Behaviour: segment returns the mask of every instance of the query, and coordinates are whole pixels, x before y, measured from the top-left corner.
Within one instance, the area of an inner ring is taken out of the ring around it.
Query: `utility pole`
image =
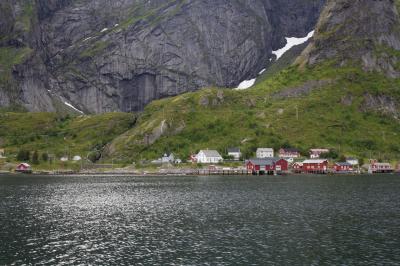
[[[296,113],[296,120],[299,121],[299,114],[298,105],[295,105]]]

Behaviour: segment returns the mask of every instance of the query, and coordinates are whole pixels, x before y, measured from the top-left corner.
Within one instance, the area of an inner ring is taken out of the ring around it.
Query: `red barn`
[[[278,172],[288,171],[288,163],[286,160],[277,158],[266,158],[264,159],[253,159],[249,160],[246,162],[246,166],[247,170],[253,172],[253,173],[264,174],[264,173],[271,174]]]
[[[337,172],[342,172],[344,173],[353,172],[354,168],[353,170],[353,165],[347,162],[339,162],[334,165],[334,170]]]
[[[327,173],[328,169],[328,161],[323,159],[311,159],[309,160],[305,160],[303,163],[303,172],[308,173],[316,173],[323,174]]]
[[[288,161],[287,161],[283,159],[278,159],[275,163],[275,170],[279,172],[280,171],[288,171],[289,167],[287,166],[289,166]]]

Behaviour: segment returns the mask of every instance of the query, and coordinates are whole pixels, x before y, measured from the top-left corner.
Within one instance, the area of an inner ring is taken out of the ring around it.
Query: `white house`
[[[346,159],[346,162],[352,165],[352,166],[356,166],[359,165],[359,160],[356,158],[352,158],[350,157]]]
[[[73,157],[73,161],[81,161],[82,160],[81,156],[77,155],[76,155]]]
[[[5,153],[4,149],[0,149],[0,158],[6,158],[4,157]]]
[[[258,148],[256,152],[256,157],[259,158],[273,158],[274,156],[274,149],[272,148]]]
[[[237,161],[241,159],[242,154],[240,150],[240,148],[228,148],[227,151],[228,156],[234,157],[232,158]]]
[[[312,159],[316,159],[320,158],[321,154],[329,153],[329,149],[319,148],[317,149],[310,149],[309,154],[310,154],[310,158]]]
[[[197,163],[218,163],[223,161],[223,159],[221,155],[215,150],[202,150],[196,155]]]

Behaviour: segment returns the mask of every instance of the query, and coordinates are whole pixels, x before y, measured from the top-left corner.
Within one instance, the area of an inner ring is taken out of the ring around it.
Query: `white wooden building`
[[[219,152],[215,150],[202,150],[196,155],[197,163],[206,163],[204,164],[213,163],[218,163],[223,162],[223,159]]]
[[[256,157],[259,158],[273,158],[274,156],[274,149],[272,148],[258,148],[256,152]]]

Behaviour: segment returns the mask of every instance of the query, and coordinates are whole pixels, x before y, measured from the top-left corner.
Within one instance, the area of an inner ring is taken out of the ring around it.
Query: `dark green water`
[[[303,176],[281,177],[192,177],[144,178],[112,177],[54,177],[0,176],[0,264],[71,265],[83,264],[104,265],[328,265],[400,265],[400,175],[382,176],[335,177]]]

